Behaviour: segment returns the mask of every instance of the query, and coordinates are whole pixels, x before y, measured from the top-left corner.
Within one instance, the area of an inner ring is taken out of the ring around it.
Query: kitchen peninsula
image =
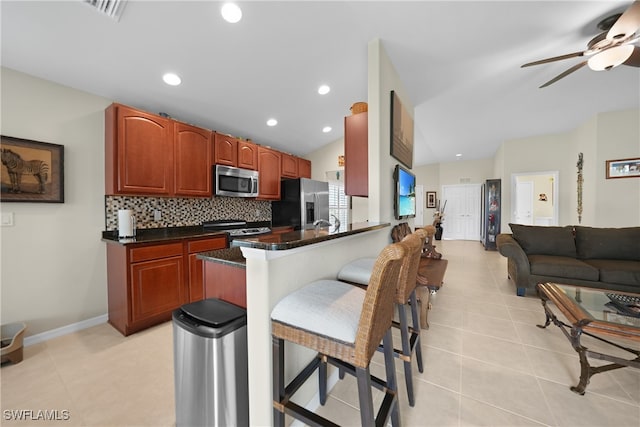
[[[343,225],[340,229],[302,230],[235,240],[231,245],[240,247],[246,262],[246,296],[248,335],[248,360],[250,425],[272,425],[272,380],[270,312],[281,298],[310,282],[322,279],[335,279],[340,268],[347,263],[361,257],[376,257],[383,247],[390,242],[389,223],[362,223]],[[315,354],[311,350],[299,348],[287,348],[287,358],[285,362],[285,375],[288,381],[304,367]],[[298,392],[303,405],[317,393],[317,381],[308,381]]]

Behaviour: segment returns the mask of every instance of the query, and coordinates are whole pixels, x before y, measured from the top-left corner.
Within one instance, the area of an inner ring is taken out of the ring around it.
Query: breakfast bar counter
[[[277,233],[234,240],[231,245],[240,248],[246,261],[246,296],[247,320],[250,424],[254,426],[273,425],[272,401],[272,348],[270,315],[273,308],[284,296],[315,280],[334,279],[342,266],[360,257],[375,257],[390,242],[389,223],[344,224],[339,230],[326,229]],[[285,378],[288,382],[316,355],[309,350],[297,346],[287,350],[287,359],[285,363]],[[297,392],[301,403],[312,401],[317,392],[317,381],[310,380]]]

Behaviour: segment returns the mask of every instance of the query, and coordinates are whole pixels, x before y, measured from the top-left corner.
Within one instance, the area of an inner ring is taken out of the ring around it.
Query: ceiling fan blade
[[[580,63],[575,65],[557,76],[544,84],[538,88],[543,88],[548,86],[554,83],[572,73],[583,67],[587,64],[587,61],[584,61]]]
[[[640,67],[640,47],[634,45],[634,49],[631,55],[623,64],[629,66]]]
[[[612,40],[618,40],[626,38],[636,32],[640,27],[640,1],[636,0],[629,7],[617,20],[613,25],[607,34],[607,39]]]
[[[522,68],[537,65],[548,63],[561,60],[577,57],[583,56],[584,55],[584,51],[579,51],[581,52],[576,52],[563,55],[549,58],[528,63],[525,64],[520,67]]]

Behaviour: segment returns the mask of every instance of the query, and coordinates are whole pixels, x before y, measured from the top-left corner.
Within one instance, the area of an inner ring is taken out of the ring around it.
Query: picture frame
[[[410,169],[412,168],[413,156],[414,134],[414,121],[407,110],[402,104],[400,99],[392,89],[391,94],[391,117],[390,154],[404,165]]]
[[[55,144],[0,135],[1,162],[0,202],[29,202],[52,203],[64,203],[64,146]]]
[[[640,177],[640,156],[635,158],[631,158],[612,160],[606,160],[606,179],[629,178]]]
[[[429,208],[436,208],[437,201],[436,192],[434,191],[427,191],[426,194],[426,207]]]

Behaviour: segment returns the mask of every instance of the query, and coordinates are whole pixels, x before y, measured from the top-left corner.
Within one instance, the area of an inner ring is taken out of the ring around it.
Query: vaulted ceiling
[[[631,1],[492,1],[238,1],[244,14],[240,23],[229,24],[220,17],[221,1],[128,1],[119,21],[108,18],[81,1],[5,1],[0,2],[2,66],[154,112],[165,112],[177,119],[244,138],[302,156],[343,136],[343,119],[352,103],[367,100],[367,45],[373,38],[381,39],[415,107],[415,165],[454,161],[458,152],[465,160],[489,158],[505,140],[569,131],[600,112],[640,107],[640,68],[621,66],[600,73],[585,67],[545,89],[537,87],[580,61],[576,58],[523,69],[519,66],[530,61],[586,49],[587,42],[600,32],[595,25],[606,16],[626,10]],[[181,86],[166,86],[160,77],[169,70],[182,76]],[[319,84],[328,84],[332,91],[322,96],[317,93]],[[273,116],[279,124],[270,128],[265,122]],[[322,133],[324,126],[332,126],[332,132]]]

